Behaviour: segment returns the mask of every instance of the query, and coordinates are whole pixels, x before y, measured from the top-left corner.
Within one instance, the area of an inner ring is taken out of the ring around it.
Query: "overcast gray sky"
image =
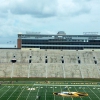
[[[65,31],[67,35],[68,34],[83,34],[83,32],[98,32],[100,35],[100,0],[0,0],[0,41],[2,44],[5,40],[7,42],[11,41],[16,42],[17,35],[19,32],[24,33],[26,33],[26,31],[33,32],[39,32],[47,34],[55,34],[59,31]]]

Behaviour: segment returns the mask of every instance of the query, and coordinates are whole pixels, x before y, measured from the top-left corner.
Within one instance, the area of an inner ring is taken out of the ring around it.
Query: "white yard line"
[[[39,85],[43,86],[47,86],[45,85],[50,86],[55,86],[53,85],[58,86],[93,86],[91,87],[96,86],[100,86],[98,85],[71,85],[65,84],[67,85],[61,85],[49,84],[35,84],[33,85],[37,85],[41,86]]]
[[[62,93],[62,89],[60,85],[60,89]]]
[[[70,93],[69,87],[68,90]],[[72,99],[73,100],[73,97],[71,97]]]
[[[27,100],[31,92],[31,90],[30,90],[26,99]],[[33,83],[32,87],[33,89],[33,85],[34,85]]]
[[[69,88],[67,87],[69,92],[70,92]]]
[[[89,95],[88,94],[89,99],[92,100]],[[85,93],[87,93],[83,88],[82,88]]]
[[[93,91],[87,86],[97,97],[98,98],[99,98],[99,100],[100,100],[100,99]]]
[[[100,93],[100,90],[97,89],[97,87],[93,86],[99,91]]]
[[[67,86],[68,92],[70,92],[70,90]],[[73,97],[71,97],[72,99],[73,100]]]
[[[45,93],[45,100],[46,100],[46,91]]]
[[[0,90],[1,90],[6,86],[3,86]]]
[[[0,96],[0,98],[5,95],[3,94],[7,94],[6,93],[10,88]]]
[[[17,98],[16,100],[18,100],[18,99],[22,93],[24,91],[25,87],[24,88]]]
[[[76,88],[75,87],[74,85],[75,90],[78,92]],[[84,100],[81,98],[80,96],[81,100]]]
[[[54,92],[54,84],[53,86],[53,94]],[[54,96],[54,100],[55,100],[55,94]]]
[[[46,97],[47,87],[46,85],[45,96],[45,100],[46,100]]]
[[[62,93],[62,89],[60,85],[60,87]],[[63,99],[64,100],[64,96]]]
[[[40,86],[39,86],[36,97],[38,96],[38,91],[39,93]],[[37,99],[38,98],[34,99],[37,100]]]
[[[9,99],[16,90],[17,90],[19,86],[14,90],[14,91],[9,97],[7,100],[9,100]]]

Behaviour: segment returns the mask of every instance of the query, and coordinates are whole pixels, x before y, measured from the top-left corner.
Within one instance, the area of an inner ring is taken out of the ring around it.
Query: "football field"
[[[0,100],[100,100],[100,85],[80,85],[82,84],[78,85],[58,84],[42,84],[32,83],[30,84],[4,84],[0,85]],[[78,92],[83,92],[88,93],[88,96],[86,97],[79,97],[75,98],[69,97],[66,98],[66,97],[57,96],[53,95],[53,92],[61,92],[63,91]]]

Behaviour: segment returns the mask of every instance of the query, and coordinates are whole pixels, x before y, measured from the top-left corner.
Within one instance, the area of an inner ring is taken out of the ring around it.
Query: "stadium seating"
[[[12,49],[0,49],[0,77],[29,77],[46,77],[69,78],[100,78],[100,52],[96,50],[59,50],[30,50]],[[13,60],[16,60],[14,63]]]

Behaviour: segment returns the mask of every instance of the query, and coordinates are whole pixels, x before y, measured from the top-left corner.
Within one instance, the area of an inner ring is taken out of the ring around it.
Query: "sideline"
[[[50,86],[100,86],[100,85],[67,85],[69,84],[65,85],[61,85],[49,84],[33,84],[37,86],[39,85],[40,86],[47,86],[45,85]]]

